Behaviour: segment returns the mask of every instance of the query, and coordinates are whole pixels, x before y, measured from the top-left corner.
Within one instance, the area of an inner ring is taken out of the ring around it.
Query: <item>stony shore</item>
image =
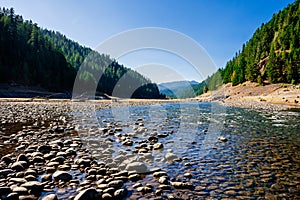
[[[107,139],[101,146],[103,152],[99,153],[103,161],[99,162],[96,154],[89,151],[87,147],[87,141],[83,141],[80,135],[85,132],[75,128],[79,124],[68,113],[78,109],[87,108],[87,106],[94,106],[98,109],[108,108],[112,106],[147,105],[159,103],[178,102],[174,100],[119,100],[109,101],[105,100],[97,101],[89,101],[91,105],[84,102],[74,102],[67,100],[23,99],[16,99],[12,100],[2,99],[0,103],[0,114],[1,118],[0,133],[0,152],[1,156],[0,167],[0,199],[17,200],[28,200],[41,199],[45,200],[62,199],[88,200],[97,199],[121,199],[127,196],[129,190],[124,184],[129,181],[133,183],[144,178],[147,173],[154,179],[148,184],[135,183],[130,190],[135,192],[130,195],[129,199],[143,199],[144,194],[149,194],[146,199],[150,198],[155,199],[197,199],[195,193],[189,194],[188,190],[194,190],[200,195],[207,195],[201,185],[194,189],[192,175],[188,170],[178,178],[171,178],[164,169],[148,167],[143,163],[143,159],[147,160],[152,158],[151,152],[163,148],[164,144],[160,143],[159,138],[168,135],[150,135],[147,139],[135,144],[133,135],[121,134],[122,128],[108,122],[106,126],[99,129],[91,127],[90,130],[96,129],[92,134],[100,134],[104,136],[115,135],[123,146],[134,146],[136,150],[132,154],[142,156],[142,160],[131,160],[133,156],[121,151],[117,157],[112,156],[113,152],[109,147],[113,141]],[[217,101],[226,105],[261,109],[279,110],[288,109],[287,105],[271,104],[264,101],[230,102],[218,98]],[[164,158],[166,162],[173,162],[181,159],[170,151]],[[137,133],[143,133],[143,119],[138,119],[135,123]],[[184,190],[175,194],[163,193],[172,189]],[[89,140],[89,145],[100,145]],[[234,191],[228,190],[228,196],[231,191],[236,195]],[[153,186],[153,181],[157,184]]]
[[[87,107],[87,103],[56,100],[47,101],[43,100],[26,100],[14,99],[14,101],[0,101],[0,114],[1,118],[0,133],[0,152],[1,156],[0,165],[0,199],[6,200],[12,200],[16,199],[25,200],[44,199],[42,200],[59,199],[90,200],[95,199],[121,199],[127,195],[127,189],[123,184],[128,181],[135,182],[150,173],[160,183],[159,190],[154,191],[151,184],[137,184],[133,186],[140,196],[131,195],[133,199],[142,197],[142,194],[152,193],[159,197],[163,190],[174,188],[192,189],[192,183],[170,180],[166,172],[158,168],[149,168],[139,160],[134,160],[122,166],[117,165],[133,156],[126,154],[113,158],[109,146],[112,141],[106,140],[106,144],[101,144],[104,152],[101,158],[105,162],[98,162],[88,149],[87,144],[78,134],[82,134],[83,127],[80,133],[76,129],[75,120],[66,113]],[[147,159],[151,157],[151,151],[163,148],[163,144],[158,142],[158,136],[152,135],[146,140],[136,146],[136,152],[142,155]],[[115,124],[109,124],[94,134],[113,135],[123,130]],[[163,102],[159,101],[134,101],[123,101],[123,105],[145,105]],[[92,106],[96,105],[97,109],[108,108],[115,105],[110,101],[101,101],[96,104],[92,103]],[[122,144],[126,146],[133,146],[133,140],[119,133]],[[179,158],[170,152],[165,159],[171,162]],[[143,120],[138,121],[141,129],[136,131],[143,131],[142,126]]]
[[[300,109],[300,85],[283,84],[279,84],[259,85],[257,83],[249,82],[244,83],[236,86],[232,86],[231,83],[226,84],[222,86],[216,91],[206,93],[195,98],[192,99],[194,100],[206,102],[214,101],[226,106],[254,109],[275,110]]]

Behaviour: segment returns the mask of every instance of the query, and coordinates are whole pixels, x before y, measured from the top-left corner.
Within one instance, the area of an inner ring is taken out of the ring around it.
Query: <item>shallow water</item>
[[[206,197],[224,198],[228,197],[235,198],[246,198],[255,199],[259,197],[267,197],[272,198],[274,195],[279,198],[300,198],[300,113],[291,111],[273,111],[227,108],[212,103],[177,103],[172,104],[132,107],[122,107],[97,111],[100,127],[115,125],[122,128],[121,135],[127,132],[135,132],[137,128],[143,127],[145,131],[141,134],[137,134],[134,145],[147,138],[155,132],[162,135],[166,134],[164,138],[159,138],[159,142],[164,143],[164,149],[159,151],[153,151],[154,159],[145,161],[149,167],[158,167],[166,171],[172,181],[190,181],[195,186],[195,190],[185,190],[173,189],[163,194],[173,193],[180,198],[190,198],[194,199]],[[135,147],[125,147],[118,142],[117,138],[114,134],[111,138],[112,143],[110,148],[114,150],[113,157],[119,155],[119,150],[124,150],[127,154],[131,154]],[[168,152],[174,152],[182,160],[171,163],[164,161],[164,155]],[[140,182],[144,184],[149,183],[157,188],[158,184],[150,173]],[[135,198],[143,196],[132,189],[133,182],[127,182],[126,186],[130,191],[128,197]],[[193,176],[190,180],[182,175],[189,171]],[[227,138],[227,142],[217,141],[220,136]],[[153,197],[153,194],[144,194],[148,198]]]
[[[194,189],[176,189],[164,190],[160,196],[164,199],[168,199],[171,194],[178,199],[220,199],[224,198],[237,199],[257,199],[262,197],[268,199],[300,199],[300,113],[292,110],[288,111],[273,111],[245,109],[225,107],[212,103],[174,103],[170,104],[159,104],[155,105],[130,107],[122,106],[110,109],[97,110],[95,115],[91,112],[83,112],[83,117],[78,117],[78,121],[84,119],[78,129],[82,140],[89,151],[99,161],[120,169],[124,169],[126,165],[118,164],[114,159],[121,155],[128,158],[127,162],[141,161],[147,164],[149,170],[157,168],[167,172],[170,181],[180,181],[193,183]],[[143,179],[136,182],[127,181],[124,186],[128,189],[128,195],[123,199],[148,199],[153,198],[160,185],[152,173],[143,174]],[[158,136],[158,141],[164,145],[164,149],[147,151],[154,157],[146,158],[138,152],[139,146],[146,143],[149,147],[149,136]],[[51,193],[56,193],[60,199],[70,199],[71,195],[75,196],[77,187],[70,188],[55,188]],[[145,194],[140,193],[132,186],[138,182],[144,186],[149,183],[153,188],[153,192]],[[71,174],[82,183],[86,177],[86,173],[71,169]],[[170,152],[176,154],[180,159],[173,162],[166,162],[165,155]],[[122,146],[122,140],[125,136],[134,142],[132,146]],[[221,136],[226,138],[228,142],[222,142],[217,139]],[[183,176],[188,172],[192,174],[192,178]],[[50,193],[43,193],[43,196]]]

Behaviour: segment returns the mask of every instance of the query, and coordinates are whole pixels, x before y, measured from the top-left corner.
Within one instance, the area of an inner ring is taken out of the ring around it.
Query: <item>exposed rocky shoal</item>
[[[278,138],[272,138],[268,141],[264,140],[250,141],[246,147],[241,147],[232,158],[228,158],[227,154],[230,149],[230,139],[220,137],[216,144],[215,150],[225,154],[217,154],[213,157],[202,158],[190,156],[182,158],[166,147],[173,142],[166,139],[172,132],[168,131],[163,134],[157,132],[149,133],[143,124],[148,123],[141,118],[131,122],[134,132],[124,132],[122,126],[102,119],[106,125],[102,127],[90,126],[88,112],[81,112],[85,109],[101,109],[108,108],[114,104],[109,101],[91,105],[80,102],[68,102],[0,102],[0,114],[1,118],[0,133],[0,199],[19,200],[42,199],[46,200],[63,199],[90,200],[95,199],[203,199],[207,198],[260,199],[292,199],[300,198],[300,163],[299,146],[295,145],[288,150],[281,148],[282,144],[276,142]],[[167,163],[180,173],[175,176],[168,169],[152,166],[153,160],[160,161],[154,156],[163,152],[163,156],[158,158]],[[118,152],[112,146],[116,143],[129,151],[120,148]],[[84,113],[85,115],[73,118],[72,112]],[[92,138],[102,136],[101,144]],[[197,142],[191,141],[191,146],[197,149]],[[154,102],[138,103],[134,105],[151,104]],[[243,159],[247,159],[246,164]],[[83,136],[88,133],[87,137]]]

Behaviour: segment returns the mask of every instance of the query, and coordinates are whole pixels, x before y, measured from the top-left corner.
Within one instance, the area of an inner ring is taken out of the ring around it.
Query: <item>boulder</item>
[[[20,154],[17,159],[17,161],[24,161],[28,163],[29,163],[29,159],[28,158],[25,154]]]
[[[0,170],[0,176],[8,177],[6,176],[15,172],[11,169],[2,169],[4,170]]]
[[[18,193],[20,195],[27,195],[28,193],[28,189],[24,187],[15,187],[11,190],[15,193]]]
[[[17,172],[23,171],[24,169],[24,167],[20,161],[13,163],[11,167],[11,169],[15,170]]]
[[[147,167],[144,163],[140,162],[133,162],[128,164],[127,163],[126,170],[129,171],[136,171],[138,173],[146,173],[147,171]]]
[[[167,153],[165,156],[165,158],[166,160],[171,162],[178,159],[178,156],[176,154],[172,153]]]
[[[122,199],[123,197],[127,195],[127,190],[125,189],[119,189],[114,192],[114,197],[118,199]]]
[[[71,180],[72,178],[72,174],[71,176],[68,172],[62,171],[57,171],[52,175],[54,180],[57,181],[62,180],[60,181],[64,181],[66,182]]]
[[[122,180],[115,180],[108,183],[109,188],[110,187],[114,187],[112,188],[118,189],[122,187],[124,183],[123,182]]]
[[[5,162],[6,164],[10,164],[12,162],[12,158],[8,155],[4,156],[1,158],[1,161]]]
[[[77,195],[75,196],[74,200],[92,200],[97,199],[99,195],[96,189],[92,188],[88,188],[88,189],[82,191]]]
[[[42,200],[58,200],[58,198],[56,194],[50,194],[42,198]]]
[[[37,181],[30,181],[28,182],[27,182],[21,185],[21,187],[23,187],[30,191],[30,192],[35,194],[37,193],[41,193],[44,188],[43,184]]]
[[[49,153],[52,149],[53,148],[49,145],[42,145],[38,147],[37,150],[38,151],[44,154],[45,154]]]

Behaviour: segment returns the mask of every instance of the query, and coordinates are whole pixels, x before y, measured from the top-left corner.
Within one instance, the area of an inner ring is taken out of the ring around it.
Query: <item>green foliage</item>
[[[257,79],[257,81],[259,85],[263,85],[263,81],[261,76],[259,75]]]
[[[24,23],[22,16],[16,15],[15,14],[13,9],[0,9],[0,50],[1,76],[0,83],[18,83],[24,85],[30,85],[40,86],[54,91],[58,90],[62,91],[71,89],[77,71],[69,65],[63,55],[56,50],[49,41],[45,40],[41,35],[40,28],[35,24],[30,21],[25,21]],[[66,77],[65,74],[69,74]]]
[[[0,83],[16,83],[29,86],[40,86],[46,89],[56,91],[71,91],[78,70],[80,70],[79,78],[84,86],[97,85],[97,92],[104,93],[111,95],[115,87],[120,87],[117,84],[120,79],[124,79],[127,85],[123,85],[124,88],[130,89],[136,87],[137,91],[131,91],[132,97],[139,98],[164,98],[159,92],[156,84],[151,83],[151,81],[138,73],[123,66],[106,55],[93,51],[89,48],[84,47],[62,35],[61,33],[39,28],[37,24],[34,24],[30,21],[23,21],[22,16],[14,14],[14,9],[0,9]],[[96,74],[103,74],[100,80],[96,80]],[[84,64],[81,70],[80,67]]]
[[[205,85],[209,91],[210,90],[211,91],[216,89],[223,84],[222,78],[222,74],[223,72],[220,68],[218,71],[213,74],[213,75],[208,77],[205,81],[205,84],[201,85],[204,87]],[[203,88],[203,92],[205,92],[204,90]]]
[[[268,81],[272,83],[276,83],[280,82],[287,83],[300,83],[300,13],[300,0],[296,0],[294,3],[289,5],[278,13],[273,15],[272,19],[266,24],[263,23],[255,32],[252,37],[232,59],[228,61],[224,69],[221,70],[222,79],[223,83],[227,83],[232,82],[232,85],[236,85],[248,81],[263,83],[264,81]],[[208,77],[206,80],[209,90],[216,89],[220,82],[211,81],[212,77]],[[215,82],[215,86],[211,84]]]
[[[193,86],[194,92],[195,90],[195,95],[197,95],[197,96],[207,92],[208,90],[207,86],[205,81],[203,81],[197,85]]]

